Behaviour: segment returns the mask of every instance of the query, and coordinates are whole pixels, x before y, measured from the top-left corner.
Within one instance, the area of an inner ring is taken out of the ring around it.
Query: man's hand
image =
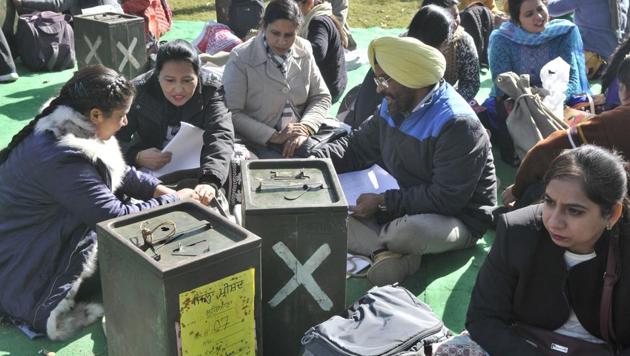
[[[377,211],[380,209],[377,207],[385,202],[385,196],[382,194],[368,193],[364,193],[359,196],[357,200],[356,205],[351,211],[353,216],[361,218],[368,218],[374,216]]]
[[[152,170],[156,170],[161,168],[165,165],[171,161],[172,156],[172,152],[162,152],[156,148],[150,148],[138,152],[136,156],[136,162],[138,166],[148,168]]]
[[[502,194],[502,198],[504,206],[510,209],[512,209],[513,208],[516,201],[516,197],[513,194],[513,187],[514,185],[512,184],[505,189]]]
[[[303,136],[299,135],[301,136],[294,136],[288,139],[285,143],[283,149],[283,153],[282,153],[284,158],[289,158],[293,157],[294,154],[297,149],[306,141],[308,137],[307,136]]]
[[[199,196],[199,200],[202,204],[207,205],[209,205],[211,201],[215,198],[217,192],[213,186],[208,184],[199,184],[195,187],[195,191]]]

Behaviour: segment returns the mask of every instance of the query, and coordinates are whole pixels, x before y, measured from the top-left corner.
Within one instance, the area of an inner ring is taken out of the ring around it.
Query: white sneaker
[[[4,74],[5,75],[0,75],[0,83],[7,83],[16,81],[19,77],[19,76],[17,73],[13,72],[12,73]]]

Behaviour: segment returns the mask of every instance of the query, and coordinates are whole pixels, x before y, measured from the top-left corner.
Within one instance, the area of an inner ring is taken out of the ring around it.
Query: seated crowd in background
[[[582,42],[578,28],[571,21],[558,19],[549,21],[549,15],[544,0],[509,0],[509,7],[510,21],[504,23],[491,34],[488,56],[493,85],[491,96],[496,97],[504,94],[496,87],[496,80],[499,74],[511,71],[519,75],[528,74],[532,85],[541,87],[540,70],[545,64],[559,56],[570,65],[569,83],[566,92],[567,99],[574,94],[589,93],[589,85],[586,76]]]
[[[535,145],[526,155],[516,174],[514,184],[507,187],[503,194],[503,202],[506,206],[520,208],[531,204],[538,200],[542,192],[541,182],[552,160],[564,150],[587,144],[592,144],[618,150],[625,157],[630,157],[630,142],[627,138],[627,133],[630,129],[630,68],[630,57],[625,57],[619,66],[616,76],[619,84],[618,94],[621,99],[621,105],[611,110],[604,112],[576,125],[568,130],[557,131]]]
[[[479,89],[480,85],[479,68],[480,70],[479,57],[473,38],[469,35],[461,24],[458,7],[459,0],[424,0],[423,6],[434,4],[448,10],[451,14],[453,18],[452,26],[453,31],[449,37],[448,42],[442,44],[439,48],[446,58],[447,67],[443,78],[449,83],[455,87],[462,97],[468,101],[473,100]],[[424,31],[431,31],[428,28]]]
[[[573,13],[573,21],[579,29],[584,47],[587,72],[589,79],[596,79],[602,70],[606,61],[628,33],[628,17],[629,0],[605,1],[577,0],[549,0],[547,4],[550,16],[557,17]]]
[[[449,7],[450,13],[444,6],[430,5],[422,6],[410,22],[406,36],[415,38],[437,49],[446,57],[446,70],[444,78],[448,83],[455,87],[458,93],[468,101],[473,100],[480,86],[479,61],[474,42],[466,32],[459,26],[453,15],[456,11],[455,4]],[[373,114],[383,97],[376,90],[373,71],[369,70],[358,90],[351,115],[344,120],[354,128],[358,128],[363,122]],[[456,3],[456,1],[450,0],[446,2],[439,1],[436,3]],[[458,36],[453,34],[459,32]]]

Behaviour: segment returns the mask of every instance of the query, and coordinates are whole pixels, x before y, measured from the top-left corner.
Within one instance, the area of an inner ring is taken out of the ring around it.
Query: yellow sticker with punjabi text
[[[189,356],[210,355],[214,356],[239,355],[255,355],[256,345],[254,306],[255,290],[255,269],[252,268],[179,294],[179,302],[182,355]]]

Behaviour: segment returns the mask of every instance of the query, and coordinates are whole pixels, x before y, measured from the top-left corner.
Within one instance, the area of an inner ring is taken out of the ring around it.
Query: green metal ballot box
[[[108,220],[97,225],[99,266],[106,320],[107,347],[110,356],[131,355],[171,356],[176,355],[262,355],[261,314],[261,239],[196,202],[184,201],[148,210],[141,213]]]
[[[269,356],[297,355],[300,347],[300,340],[306,330],[345,309],[345,278],[347,239],[346,230],[347,204],[335,171],[329,160],[302,159],[247,161],[243,163],[243,226],[262,238],[263,339],[265,344],[264,355]]]
[[[88,15],[78,15],[74,17],[75,50],[79,68],[90,65],[101,64],[115,70],[130,80],[145,72],[148,68],[144,29],[144,18],[132,15],[115,13],[100,13]]]

